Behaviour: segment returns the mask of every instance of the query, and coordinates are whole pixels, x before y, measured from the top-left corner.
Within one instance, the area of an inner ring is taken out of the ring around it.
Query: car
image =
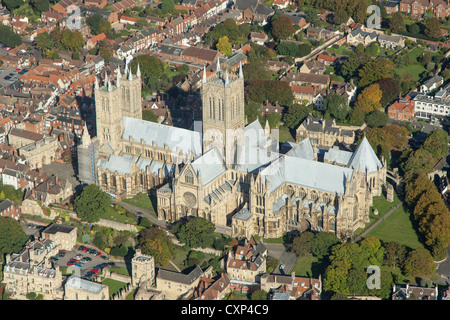
[[[83,266],[83,264],[79,262],[78,262],[74,264],[76,265],[75,266],[79,267],[80,268],[84,267]]]
[[[94,268],[97,269],[102,269],[103,267],[103,265],[101,264],[96,265]]]
[[[91,273],[92,272],[96,274],[100,271],[97,269],[91,269]]]
[[[68,252],[66,250],[62,249],[61,251],[60,249],[58,253],[62,255],[62,256],[66,256],[64,255]]]
[[[10,80],[11,78],[11,76],[5,76],[4,79],[6,80]],[[31,227],[34,228],[36,227]]]
[[[84,262],[90,261],[93,259],[89,257],[84,257],[80,260],[82,261],[86,261]]]
[[[136,212],[137,215],[143,215],[143,213],[141,212]]]
[[[103,255],[100,257],[103,258],[105,260],[109,259],[108,258],[107,256]]]
[[[96,255],[98,251],[94,249],[92,249],[88,252],[91,253],[89,254]]]
[[[83,246],[81,246],[79,247],[78,248],[79,251],[85,251],[83,250],[87,247]]]
[[[87,252],[88,248],[87,247],[83,247],[82,251],[85,252]]]
[[[75,259],[79,260],[83,258],[83,255],[79,254],[78,253],[75,257],[74,255],[74,259]]]
[[[67,266],[73,266],[74,264],[74,262],[73,261],[69,261],[68,263],[67,261]]]
[[[102,255],[101,252],[97,252],[96,255],[96,257],[100,257]]]

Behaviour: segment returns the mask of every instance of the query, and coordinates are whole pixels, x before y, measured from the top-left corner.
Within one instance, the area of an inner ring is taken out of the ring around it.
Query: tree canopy
[[[98,222],[103,214],[106,213],[110,206],[110,196],[104,192],[95,184],[91,184],[83,188],[83,189],[79,196],[76,197],[74,203],[74,210],[79,218],[84,221],[89,222]]]
[[[7,217],[0,217],[0,261],[5,254],[17,253],[20,252],[28,239],[28,238],[19,222],[11,218]]]

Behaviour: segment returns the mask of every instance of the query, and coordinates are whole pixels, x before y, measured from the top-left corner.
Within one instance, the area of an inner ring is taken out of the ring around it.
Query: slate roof
[[[349,162],[348,167],[352,169],[358,169],[362,172],[374,172],[378,170],[382,167],[382,164],[376,155],[366,137],[364,137],[362,141],[353,155]]]
[[[227,170],[223,159],[219,151],[215,148],[208,151],[203,155],[197,159],[191,164],[194,169],[196,174],[201,173],[202,184],[206,185]]]
[[[352,177],[353,170],[348,168],[336,166],[329,164],[307,160],[300,158],[283,155],[261,171],[264,181],[270,183],[270,192],[272,192],[285,183],[292,183],[298,185],[321,190],[328,192],[344,194],[346,181]]]
[[[314,151],[311,142],[308,137],[299,143],[286,153],[286,155],[294,157],[302,158],[308,160],[314,160]]]
[[[179,150],[187,156],[191,151],[195,157],[200,156],[202,152],[202,143],[200,133],[195,131],[174,127],[134,118],[127,117],[123,117],[123,125],[124,129],[122,139],[127,140],[132,139],[139,142],[144,141],[144,143],[151,146],[154,142],[159,148],[163,148],[167,145],[169,149],[175,152]]]

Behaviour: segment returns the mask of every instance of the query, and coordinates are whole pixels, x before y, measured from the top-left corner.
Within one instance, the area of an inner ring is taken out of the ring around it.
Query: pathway
[[[402,205],[403,205],[403,202],[400,201],[400,202],[388,211],[382,218],[377,221],[366,230],[359,236],[359,238],[363,238],[371,231],[382,222],[387,218],[394,212]]]

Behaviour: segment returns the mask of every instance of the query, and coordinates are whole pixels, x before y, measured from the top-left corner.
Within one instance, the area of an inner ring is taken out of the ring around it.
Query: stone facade
[[[14,298],[21,299],[25,299],[26,294],[33,292],[37,294],[42,294],[45,300],[62,300],[63,296],[62,281],[62,274],[59,268],[53,268],[49,260],[50,257],[56,255],[59,249],[51,239],[44,239],[27,243],[25,249],[20,254],[6,255],[6,263],[3,270],[4,277],[3,281],[6,285],[8,290],[12,292]]]
[[[59,248],[68,251],[72,250],[76,244],[77,236],[77,228],[63,225],[59,224],[53,224],[42,231],[42,237],[45,239],[49,239],[53,241]]]

